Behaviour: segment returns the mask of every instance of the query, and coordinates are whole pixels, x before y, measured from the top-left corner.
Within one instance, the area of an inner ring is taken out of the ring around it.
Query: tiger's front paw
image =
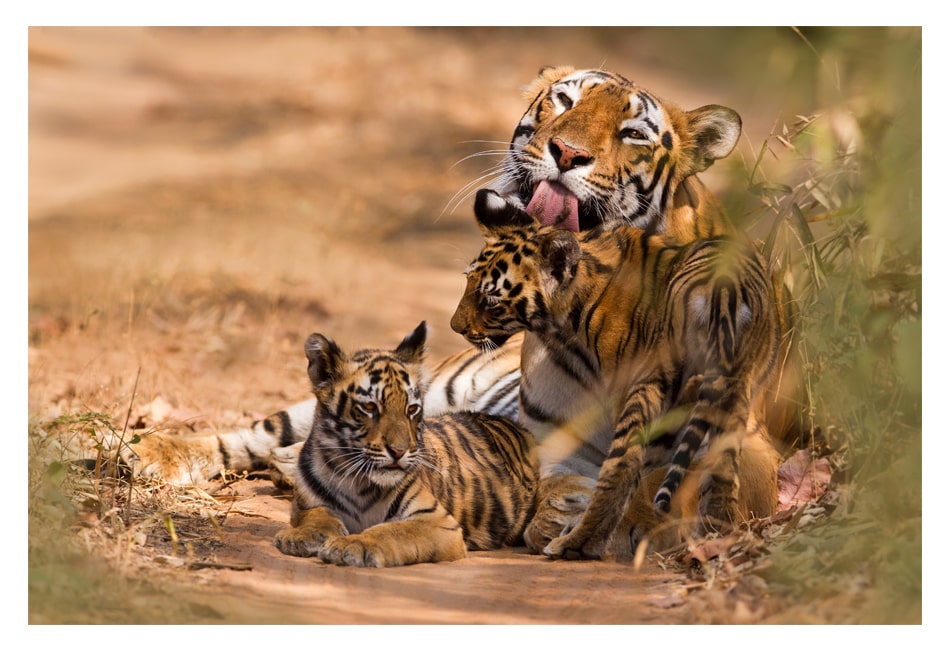
[[[607,545],[607,540],[592,536],[579,529],[575,529],[570,532],[554,539],[542,550],[543,554],[553,559],[578,560],[600,560],[605,556]]]
[[[274,544],[282,553],[299,557],[311,557],[319,555],[327,542],[328,536],[306,528],[294,527],[278,531],[275,536]]]
[[[350,535],[329,540],[321,549],[320,558],[326,562],[338,565],[380,568],[397,564],[393,559],[389,558],[380,544],[363,539],[358,535]]]

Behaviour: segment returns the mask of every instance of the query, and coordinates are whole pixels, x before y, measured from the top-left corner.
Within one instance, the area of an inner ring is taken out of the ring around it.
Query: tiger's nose
[[[403,448],[388,446],[387,444],[387,450],[393,459],[394,460],[398,460],[404,456],[407,450]]]
[[[583,149],[576,148],[566,143],[560,137],[554,137],[549,144],[549,149],[555,160],[559,170],[563,172],[581,166],[591,163],[593,161],[593,157],[590,153]]]

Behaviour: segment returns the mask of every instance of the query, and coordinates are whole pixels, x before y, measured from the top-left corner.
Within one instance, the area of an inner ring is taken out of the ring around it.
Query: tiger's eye
[[[620,136],[622,139],[626,139],[645,140],[646,138],[642,131],[632,128],[625,128],[620,132]]]
[[[362,402],[357,406],[362,410],[368,415],[375,417],[378,413],[378,407],[376,403],[372,402]]]

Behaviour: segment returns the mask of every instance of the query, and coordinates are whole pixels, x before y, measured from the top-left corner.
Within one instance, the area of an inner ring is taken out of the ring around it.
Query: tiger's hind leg
[[[748,519],[768,517],[774,514],[777,506],[779,454],[771,443],[769,435],[763,426],[752,423],[748,428],[748,434],[744,430],[729,440],[718,441],[712,445],[702,465],[697,488],[698,496],[698,508],[695,535],[700,536],[710,532],[720,532]]]
[[[700,530],[711,532],[727,532],[739,519],[738,503],[740,483],[739,458],[749,416],[750,386],[743,373],[727,374],[711,373],[703,381],[698,400],[683,431],[665,478],[654,499],[654,511],[661,518],[670,513],[672,497],[682,482],[703,440],[708,437],[709,447],[706,456],[708,463],[700,481],[699,500]]]
[[[403,521],[387,521],[369,528],[358,534],[335,537],[327,540],[318,554],[324,562],[340,565],[379,568],[414,564],[453,561],[466,557],[466,546],[461,527],[445,510],[437,510],[429,517]]]
[[[124,462],[139,476],[178,485],[191,485],[211,480],[226,470],[238,472],[271,469],[275,483],[279,488],[291,484],[300,444],[309,436],[317,400],[309,399],[254,423],[248,427],[219,432],[174,435],[157,432],[144,437],[135,445],[126,445],[121,452]]]

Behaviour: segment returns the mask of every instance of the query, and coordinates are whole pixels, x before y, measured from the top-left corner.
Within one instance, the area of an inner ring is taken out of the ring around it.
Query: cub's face
[[[318,403],[314,434],[318,435],[322,454],[341,478],[352,477],[356,482],[364,480],[383,486],[394,486],[422,462],[424,450],[422,439],[423,396],[421,374],[423,336],[410,341],[411,334],[396,351],[364,350],[348,356],[331,340],[318,334],[311,335],[306,344],[310,376]]]
[[[535,251],[528,238],[530,231],[510,228],[501,239],[489,238],[480,254],[466,270],[466,289],[451,320],[452,329],[463,336],[472,344],[486,352],[501,346],[512,334],[528,328],[531,314],[536,312],[538,303],[544,299],[538,295],[538,267],[533,261]]]
[[[475,203],[476,218],[485,238],[485,246],[466,271],[466,289],[451,320],[453,330],[463,335],[469,342],[485,351],[489,351],[502,344],[513,334],[522,330],[537,331],[551,322],[553,302],[573,277],[581,253],[575,235],[563,229],[538,225],[530,215],[492,191],[483,189],[478,192]]]
[[[554,225],[576,231],[619,221],[646,228],[654,215],[665,213],[681,180],[700,171],[732,151],[741,132],[741,120],[734,110],[713,105],[686,112],[617,74],[601,70],[544,69],[530,91],[534,98],[515,130],[502,176],[493,188],[504,196],[517,196],[528,213],[544,225]]]

